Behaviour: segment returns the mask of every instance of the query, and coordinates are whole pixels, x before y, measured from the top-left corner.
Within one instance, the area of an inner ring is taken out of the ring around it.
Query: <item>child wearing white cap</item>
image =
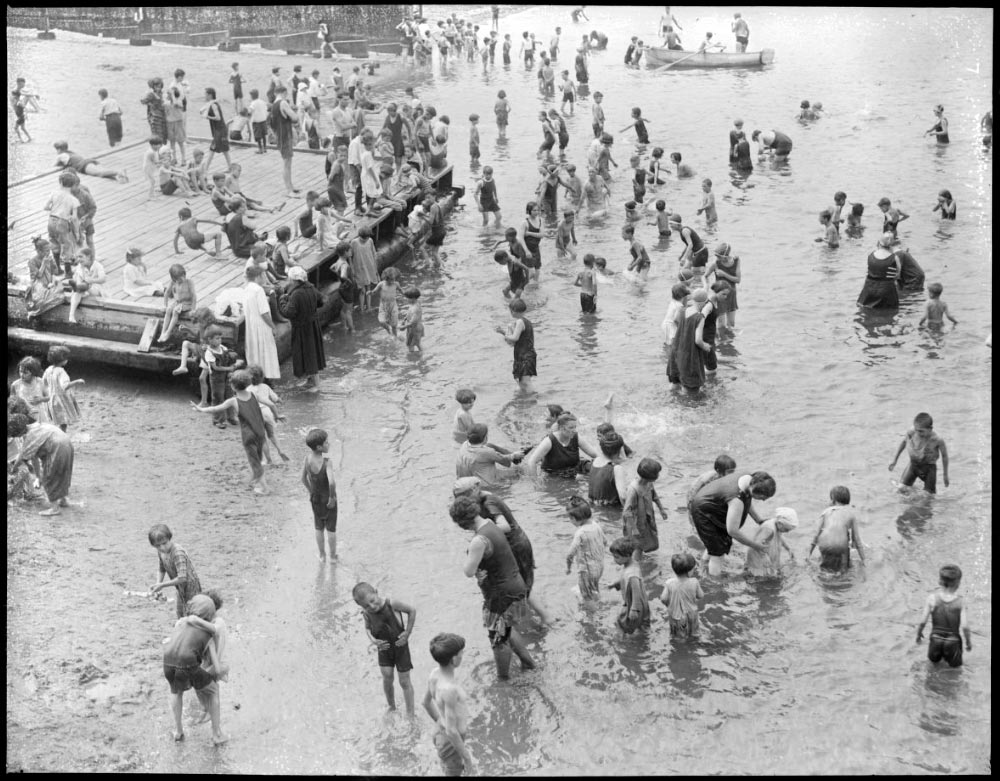
[[[776,577],[780,572],[781,547],[793,555],[782,535],[797,528],[799,524],[797,513],[793,508],[781,507],[775,511],[775,516],[766,520],[753,529],[748,530],[755,542],[765,546],[766,552],[761,552],[753,548],[748,548],[746,563],[746,571],[751,575],[759,577]]]

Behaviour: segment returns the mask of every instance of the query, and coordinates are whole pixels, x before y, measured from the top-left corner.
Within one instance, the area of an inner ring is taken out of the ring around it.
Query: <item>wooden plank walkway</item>
[[[210,305],[223,289],[243,287],[245,260],[234,257],[228,249],[228,241],[223,237],[223,259],[213,258],[203,251],[192,251],[180,240],[181,255],[173,252],[173,242],[180,207],[188,206],[196,218],[222,222],[208,195],[189,197],[160,195],[152,201],[147,200],[148,184],[141,172],[141,159],[148,145],[144,142],[97,156],[101,165],[129,173],[128,183],[84,175],[80,177],[97,202],[94,239],[97,259],[104,265],[108,280],[103,289],[105,300],[133,304],[136,312],[162,313],[162,298],[126,296],[122,290],[126,250],[134,245],[142,250],[150,278],[168,284],[170,265],[182,262],[195,285],[200,305]],[[281,157],[277,150],[270,147],[265,155],[257,155],[255,146],[233,143],[230,150],[231,161],[241,165],[241,186],[246,194],[277,210],[272,213],[260,212],[254,219],[258,231],[268,231],[270,238],[281,225],[292,229],[307,191],[326,192],[325,153],[296,148],[292,163],[292,178],[302,195],[287,199],[284,194]],[[58,189],[58,170],[53,170],[8,186],[8,267],[17,275],[26,275],[28,259],[34,254],[30,237],[47,234],[48,214],[43,208],[50,195]],[[300,252],[314,248],[299,260],[308,270],[323,259],[315,240],[298,240],[292,249]],[[351,217],[356,229],[362,224],[377,226],[392,213],[384,212],[376,218]],[[189,137],[187,156],[197,147],[207,151],[209,139]],[[225,160],[218,154],[213,160],[214,171],[224,170]]]

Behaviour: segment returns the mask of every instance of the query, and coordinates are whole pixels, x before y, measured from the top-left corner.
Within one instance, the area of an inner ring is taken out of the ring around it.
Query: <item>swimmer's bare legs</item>
[[[174,715],[175,727],[172,738],[176,741],[180,741],[184,740],[184,734],[182,722],[183,698],[183,693],[171,693],[171,709]]]

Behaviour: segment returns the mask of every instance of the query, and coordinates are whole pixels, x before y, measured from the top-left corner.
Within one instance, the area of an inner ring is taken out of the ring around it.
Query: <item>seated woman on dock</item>
[[[102,296],[102,285],[107,281],[105,269],[101,263],[94,258],[91,250],[86,247],[80,250],[78,261],[73,274],[73,292],[70,298],[70,309],[68,320],[71,324],[77,322],[75,315],[80,303],[85,296]]]
[[[37,317],[49,310],[61,305],[64,301],[63,279],[62,270],[50,252],[51,244],[41,236],[37,236],[32,239],[36,253],[28,262],[28,287],[25,297],[26,306],[29,318]]]

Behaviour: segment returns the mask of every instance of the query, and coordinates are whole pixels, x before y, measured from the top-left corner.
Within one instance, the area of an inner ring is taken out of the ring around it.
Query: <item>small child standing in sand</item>
[[[895,456],[889,466],[889,471],[893,471],[900,455],[905,448],[910,458],[910,462],[903,474],[901,481],[902,486],[912,486],[917,478],[921,478],[925,490],[929,493],[936,493],[937,459],[941,457],[943,470],[943,481],[945,486],[949,486],[948,469],[948,455],[945,443],[933,430],[933,419],[928,413],[922,412],[915,416],[913,428],[907,433],[897,449]]]
[[[310,451],[305,457],[301,478],[303,484],[309,492],[314,518],[314,525],[319,561],[326,562],[326,544],[329,543],[329,560],[337,559],[337,529],[338,505],[333,467],[328,455],[329,449],[329,435],[324,429],[314,428],[306,435],[305,442]],[[324,531],[327,537],[324,542]]]
[[[422,306],[419,300],[421,294],[419,289],[415,287],[410,287],[403,291],[403,295],[409,303],[400,327],[403,332],[400,336],[404,339],[409,351],[418,352],[422,351],[421,341],[424,334],[424,327],[422,321]]]
[[[932,626],[928,649],[928,659],[935,664],[944,659],[952,668],[961,666],[963,661],[962,640],[963,634],[965,639],[965,650],[971,651],[971,630],[968,624],[966,606],[963,598],[958,593],[962,575],[961,569],[956,565],[944,565],[939,572],[939,589],[930,595],[927,600],[924,615],[917,629],[916,642],[921,643],[926,624],[930,619]]]
[[[822,568],[839,572],[847,570],[850,565],[850,549],[852,545],[857,550],[861,563],[865,561],[863,546],[859,533],[859,519],[856,511],[850,505],[851,497],[849,489],[844,486],[834,486],[830,492],[832,506],[823,511],[820,517],[820,525],[806,557],[810,556],[817,545],[820,551]]]
[[[154,595],[165,587],[174,586],[177,591],[175,606],[177,617],[182,618],[185,614],[187,602],[201,592],[201,585],[192,562],[185,549],[173,542],[171,529],[164,524],[155,524],[149,529],[148,537],[150,544],[157,550],[159,566],[157,582],[149,588]]]
[[[648,629],[651,623],[650,609],[638,562],[634,558],[635,546],[631,538],[621,537],[611,542],[610,551],[616,564],[622,568],[619,580],[609,586],[620,591],[622,595],[623,605],[615,622],[625,634],[631,634],[638,629]]]
[[[39,359],[33,356],[25,356],[18,364],[18,379],[13,382],[10,387],[11,395],[18,397],[27,404],[36,422],[45,423],[50,422],[49,407],[50,396],[46,391],[46,384],[43,379],[44,375]]]
[[[52,423],[59,426],[65,433],[68,424],[78,422],[80,418],[80,410],[72,388],[85,384],[83,379],[71,380],[65,368],[70,356],[69,348],[62,345],[54,345],[48,349],[48,366],[41,377],[48,396],[48,412]]]
[[[413,668],[408,641],[412,633],[417,611],[406,603],[387,597],[381,597],[373,586],[365,582],[358,582],[351,592],[355,602],[362,608],[366,631],[378,650],[378,664],[382,675],[384,691],[389,710],[394,711],[396,707],[394,685],[394,674],[398,672],[400,686],[403,692],[407,716],[415,716],[414,692],[409,673]],[[402,613],[407,615],[405,629],[403,624]]]
[[[267,437],[260,405],[255,397],[247,388],[252,384],[251,374],[245,370],[238,370],[231,373],[230,383],[235,395],[216,405],[207,407],[199,407],[192,401],[191,405],[197,412],[210,413],[236,411],[239,422],[243,447],[252,473],[251,485],[255,494],[268,494],[269,490],[262,465],[263,447]]]
[[[471,414],[471,410],[477,398],[475,392],[467,388],[461,388],[456,392],[455,399],[460,404],[460,408],[455,412],[453,427],[453,437],[457,443],[464,443],[468,438],[468,431],[476,424]]]
[[[748,548],[745,567],[748,574],[757,577],[777,577],[780,573],[780,560],[782,547],[792,554],[782,535],[798,527],[799,521],[795,509],[780,507],[775,512],[775,516],[748,530],[748,536],[764,547],[765,551],[760,551],[755,548]]]
[[[592,511],[586,500],[578,496],[573,496],[567,506],[567,511],[577,528],[567,555],[566,564],[566,574],[571,574],[574,557],[576,558],[580,596],[585,600],[599,599],[600,581],[604,568],[605,535],[601,527],[592,517]]]
[[[690,575],[696,568],[695,558],[690,553],[682,553],[671,556],[671,568],[676,576],[666,581],[661,599],[668,611],[668,621],[671,639],[697,638],[700,630],[698,601],[705,597],[698,579]]]
[[[942,328],[945,316],[951,321],[953,325],[957,325],[958,321],[949,313],[947,304],[940,299],[943,292],[943,286],[939,283],[935,283],[928,284],[928,299],[924,315],[919,322],[917,326],[922,327],[925,323],[931,328]]]
[[[395,338],[397,334],[399,315],[397,296],[400,273],[393,265],[382,272],[381,281],[372,289],[371,293],[380,292],[380,301],[378,315],[379,324]]]

